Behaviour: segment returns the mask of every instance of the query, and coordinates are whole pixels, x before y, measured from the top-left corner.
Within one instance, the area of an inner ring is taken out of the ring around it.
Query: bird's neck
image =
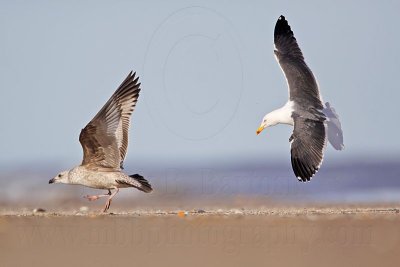
[[[283,124],[294,125],[294,122],[292,116],[292,112],[294,111],[293,107],[293,103],[292,101],[288,101],[285,105],[271,112],[270,113],[270,118],[272,118],[275,123],[278,124],[278,123]]]
[[[82,168],[81,166],[77,166],[69,171],[68,179],[70,184],[81,184],[80,182],[82,175]]]

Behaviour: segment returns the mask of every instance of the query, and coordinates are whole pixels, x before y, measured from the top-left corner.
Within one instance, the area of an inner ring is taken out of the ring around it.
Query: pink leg
[[[102,197],[110,196],[111,195],[111,191],[109,189],[107,194],[97,195],[87,195],[83,197],[87,199],[90,201],[94,201]]]
[[[110,207],[112,199],[119,191],[119,188],[115,188],[115,190],[110,196],[105,205],[103,212],[106,212]]]

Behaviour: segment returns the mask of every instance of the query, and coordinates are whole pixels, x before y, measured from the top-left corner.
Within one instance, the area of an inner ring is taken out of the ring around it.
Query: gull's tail
[[[325,109],[324,107],[323,112],[327,118],[327,134],[329,143],[331,144],[334,149],[339,150],[344,150],[343,133],[340,121],[339,122],[339,117],[336,112],[334,108],[331,106],[329,102],[325,102]]]
[[[138,174],[135,174],[128,176],[133,179],[133,180],[137,183],[133,186],[140,190],[144,192],[149,193],[153,190],[149,182],[142,176]],[[138,184],[140,185],[135,185]]]
[[[146,192],[144,193],[149,193],[153,190],[149,182],[142,176],[138,174],[134,174],[129,176],[125,176],[126,178],[122,180],[116,180],[117,183],[126,185],[130,187],[134,187],[141,191]]]

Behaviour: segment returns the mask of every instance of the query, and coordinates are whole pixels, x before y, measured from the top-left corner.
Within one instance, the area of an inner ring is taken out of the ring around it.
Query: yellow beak
[[[257,135],[261,133],[264,129],[264,126],[261,125],[257,130],[256,133]]]

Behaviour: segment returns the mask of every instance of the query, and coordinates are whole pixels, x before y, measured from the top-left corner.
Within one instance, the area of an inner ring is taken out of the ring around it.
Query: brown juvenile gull
[[[299,181],[309,181],[312,177],[319,169],[323,159],[323,155],[327,141],[337,150],[341,150],[344,148],[343,141],[343,135],[340,122],[338,116],[333,108],[328,102],[324,106],[318,84],[312,72],[305,62],[304,58],[292,31],[287,21],[284,16],[280,16],[277,21],[274,32],[275,56],[286,78],[289,91],[289,100],[284,106],[265,115],[257,131],[257,135],[266,128],[280,123],[294,126],[293,132],[289,140],[291,144],[291,158],[292,168]]]
[[[112,199],[118,192],[120,188],[134,187],[144,192],[148,193],[152,191],[152,187],[145,178],[138,174],[128,176],[122,172],[124,159],[127,152],[128,142],[128,132],[130,124],[130,117],[133,112],[141,90],[138,82],[138,78],[135,79],[135,74],[130,73],[103,107],[91,121],[81,131],[79,139],[83,149],[83,161],[80,165],[70,170],[62,172],[48,182],[81,185],[98,189],[106,189],[109,193],[100,195],[84,196],[91,201],[96,200],[102,197],[109,197],[106,203],[103,211],[105,212],[109,209]],[[112,193],[111,194],[111,190],[116,190]]]

